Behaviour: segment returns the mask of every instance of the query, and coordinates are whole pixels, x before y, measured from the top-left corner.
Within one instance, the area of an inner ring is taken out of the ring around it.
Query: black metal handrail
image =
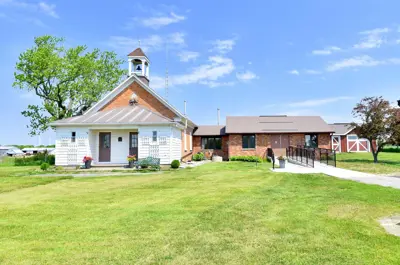
[[[314,167],[315,155],[315,153],[313,149],[308,149],[303,147],[299,147],[289,146],[286,151],[287,157],[289,161],[292,160],[292,162],[297,162],[306,166]]]
[[[316,159],[315,160],[320,162],[321,163],[332,166],[336,167],[336,151],[334,150],[323,148],[315,148],[314,150]]]

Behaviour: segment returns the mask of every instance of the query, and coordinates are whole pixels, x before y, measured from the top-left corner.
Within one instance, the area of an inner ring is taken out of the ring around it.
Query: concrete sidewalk
[[[339,168],[329,166],[315,162],[314,168],[306,167],[298,165],[291,163],[286,163],[286,168],[282,169],[278,168],[271,171],[278,172],[283,172],[303,174],[316,173],[322,173],[331,176],[343,179],[351,180],[367,184],[372,184],[400,189],[400,178],[375,175],[356,171]]]

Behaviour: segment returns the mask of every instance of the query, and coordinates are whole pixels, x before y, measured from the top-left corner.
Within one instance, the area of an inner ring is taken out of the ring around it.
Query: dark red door
[[[136,155],[136,159],[138,156],[138,133],[136,132],[130,132],[129,149],[129,155]]]
[[[100,132],[99,135],[99,162],[110,162],[111,160],[111,133],[109,132]]]

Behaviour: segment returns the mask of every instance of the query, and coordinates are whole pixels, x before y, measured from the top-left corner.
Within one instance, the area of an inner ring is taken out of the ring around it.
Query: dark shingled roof
[[[136,49],[129,54],[127,55],[130,56],[140,56],[147,57],[144,53],[141,48],[138,48]]]
[[[327,133],[334,132],[333,128],[326,123],[320,116],[293,116],[280,115],[276,116],[228,116],[226,119],[226,134],[237,133]]]
[[[225,135],[225,126],[223,125],[200,125],[202,126],[198,126],[197,130],[195,131],[193,135],[196,136],[220,136]]]

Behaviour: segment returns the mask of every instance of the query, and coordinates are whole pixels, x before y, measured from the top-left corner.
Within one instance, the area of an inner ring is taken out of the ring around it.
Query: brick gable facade
[[[120,107],[127,106],[129,105],[129,101],[133,93],[137,94],[138,100],[138,104],[143,106],[168,118],[172,119],[177,115],[172,111],[146,90],[140,86],[137,82],[134,82],[131,84],[119,94],[111,100],[108,104],[104,106],[101,110],[109,110]]]

